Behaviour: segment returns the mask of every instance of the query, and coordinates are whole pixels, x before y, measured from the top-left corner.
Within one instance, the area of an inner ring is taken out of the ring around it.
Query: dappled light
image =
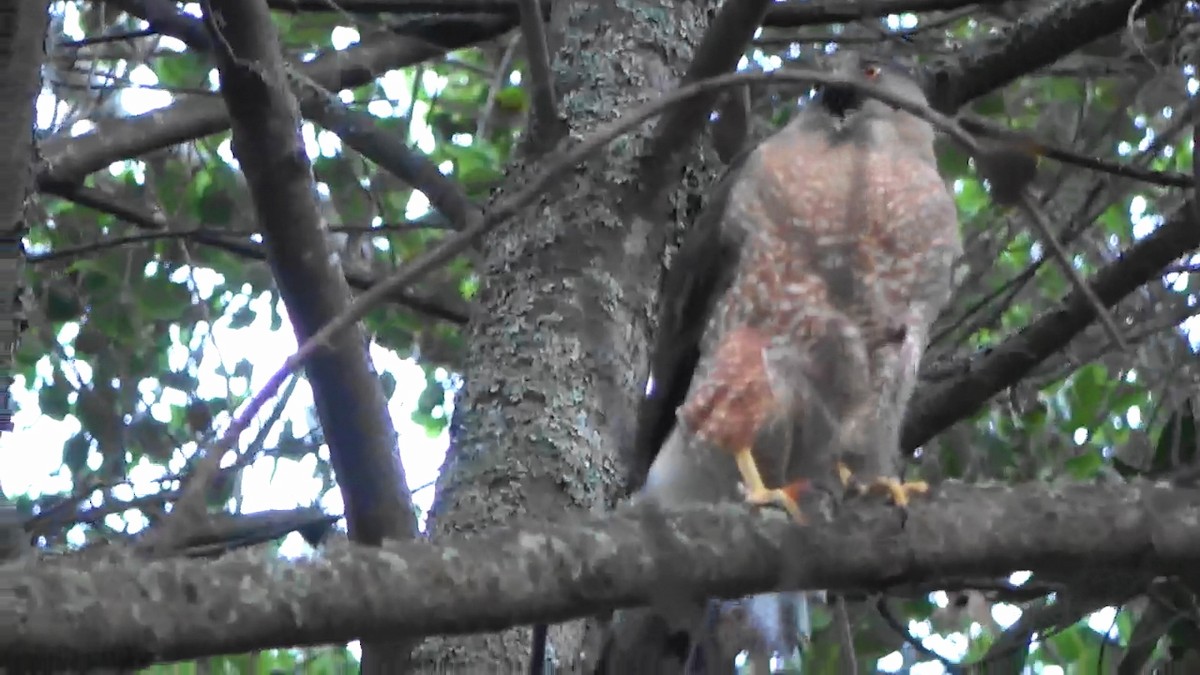
[[[5,118],[5,233],[0,245],[0,300],[0,339],[0,469],[0,671],[109,667],[135,672],[574,672],[676,672],[708,662],[737,673],[1200,673],[1200,528],[1200,305],[1199,4],[1158,0],[1063,0],[1001,3],[827,0],[553,1],[206,0],[200,3],[47,0],[0,11],[11,114]]]

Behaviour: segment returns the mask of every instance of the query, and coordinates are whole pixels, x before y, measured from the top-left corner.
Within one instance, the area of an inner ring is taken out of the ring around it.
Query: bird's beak
[[[862,100],[860,92],[855,87],[844,85],[822,85],[818,90],[819,102],[835,116],[843,117],[860,107]]]
[[[843,117],[857,109],[862,105],[864,99],[859,90],[853,86],[838,84],[819,84],[816,88],[817,92],[816,101],[837,117]],[[856,70],[839,64],[832,69],[831,74],[844,77],[854,74]]]

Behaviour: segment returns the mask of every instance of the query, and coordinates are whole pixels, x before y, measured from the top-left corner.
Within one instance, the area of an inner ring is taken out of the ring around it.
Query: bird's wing
[[[653,387],[639,407],[635,440],[629,463],[628,485],[633,492],[641,487],[652,463],[675,425],[676,410],[684,401],[701,355],[703,338],[718,301],[727,292],[736,276],[744,235],[742,228],[730,224],[725,216],[730,195],[752,150],[747,150],[737,157],[716,185],[712,198],[687,234],[667,274],[660,296],[657,330],[652,344],[650,365]]]

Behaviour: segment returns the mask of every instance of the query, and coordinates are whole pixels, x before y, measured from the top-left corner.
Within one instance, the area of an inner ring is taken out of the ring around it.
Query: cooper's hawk
[[[635,463],[651,466],[636,499],[671,503],[739,498],[758,504],[776,503],[803,521],[796,497],[815,484],[848,484],[852,472],[858,485],[884,489],[899,506],[925,485],[899,483],[901,425],[931,324],[949,297],[952,265],[961,250],[955,204],[937,169],[930,124],[846,86],[824,86],[786,127],[762,143],[731,170],[681,248],[664,287],[651,370],[653,386],[640,411]],[[695,629],[695,613],[680,625],[652,624],[646,612],[638,622],[618,615],[604,658],[609,672],[671,672],[686,656],[687,640],[672,631]],[[867,81],[911,101],[926,102],[918,82],[898,68],[843,51],[831,59],[834,73]],[[658,639],[658,655],[644,643]]]

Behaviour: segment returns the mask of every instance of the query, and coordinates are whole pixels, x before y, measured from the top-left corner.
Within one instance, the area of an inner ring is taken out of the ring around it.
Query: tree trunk
[[[20,310],[24,256],[21,241],[26,229],[26,202],[33,188],[34,163],[33,136],[36,97],[40,88],[49,1],[20,0],[0,6],[0,100],[6,104],[0,108],[0,173],[5,179],[0,184],[0,433],[11,430],[11,413],[9,395],[13,359],[24,322]]]
[[[450,445],[431,515],[431,533],[436,537],[477,530],[522,518],[552,518],[571,510],[602,510],[612,505],[621,485],[617,455],[633,432],[635,405],[645,386],[648,335],[672,221],[686,219],[684,207],[665,214],[653,231],[632,231],[615,206],[629,186],[650,125],[613,143],[547,194],[540,203],[487,238],[478,316],[471,322],[465,386],[456,404]],[[635,106],[671,89],[678,82],[719,3],[660,0],[580,1],[556,3],[548,34],[558,107],[569,129],[568,144]],[[496,634],[427,641],[414,660],[421,672],[519,672],[530,657],[528,628]],[[552,631],[550,641],[565,672],[573,672],[583,644],[584,627],[576,625]],[[510,190],[537,172],[542,154],[528,147],[509,169]],[[673,195],[675,204],[686,198],[683,192]]]

